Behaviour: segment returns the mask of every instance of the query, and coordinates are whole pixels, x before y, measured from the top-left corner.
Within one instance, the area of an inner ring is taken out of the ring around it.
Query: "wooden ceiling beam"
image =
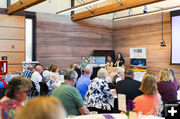
[[[42,2],[47,1],[45,0],[21,0],[11,5],[7,8],[7,15],[11,15],[23,10],[35,5],[36,5]]]
[[[102,7],[96,8],[92,10],[93,12],[92,14],[90,11],[86,11],[82,12],[72,15],[72,20],[75,21],[84,19],[93,17],[102,15],[112,13],[123,10],[132,8],[137,7],[144,5],[145,5],[158,2],[163,1],[165,0],[122,0],[121,2],[117,2],[110,5],[107,5]]]

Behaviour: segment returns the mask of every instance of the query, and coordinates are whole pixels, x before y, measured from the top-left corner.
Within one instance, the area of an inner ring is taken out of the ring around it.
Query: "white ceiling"
[[[56,14],[56,12],[66,9],[71,7],[71,0],[48,0],[44,2],[30,8],[26,9],[26,11],[30,11],[37,12],[47,13]],[[148,12],[149,11],[157,10],[163,8],[171,7],[175,6],[180,5],[180,0],[165,0],[165,1],[149,5],[147,5]],[[97,5],[91,6],[94,7],[99,7],[105,5],[110,4],[116,1],[116,0],[107,0],[107,1]],[[134,8],[132,10],[134,15],[135,14],[142,13],[144,8],[144,6],[136,8]],[[127,16],[129,10],[125,10],[123,11],[117,12],[117,17],[120,17]],[[0,0],[0,8],[6,8],[7,4],[7,0]],[[107,15],[103,15],[96,18],[111,19],[113,18],[113,14],[109,14]],[[11,3],[17,2],[19,0],[11,0]],[[78,11],[75,12],[78,12],[83,11],[88,9],[82,9]],[[77,6],[79,3],[77,0],[75,0],[76,1],[75,3]],[[83,0],[83,1],[87,2],[92,0]],[[67,13],[67,15],[70,15],[70,13]],[[79,0],[80,1],[82,0]],[[118,0],[119,1],[121,0]]]

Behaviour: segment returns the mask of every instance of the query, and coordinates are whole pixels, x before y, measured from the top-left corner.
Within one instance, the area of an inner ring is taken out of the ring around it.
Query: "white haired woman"
[[[114,100],[114,96],[112,92],[111,92],[109,87],[108,86],[107,82],[105,80],[107,76],[107,70],[103,68],[102,68],[98,71],[97,76],[97,78],[93,79],[93,80],[89,86],[84,101],[85,106],[91,111],[97,111],[99,113],[112,113],[113,110],[111,105],[110,102],[112,102]]]

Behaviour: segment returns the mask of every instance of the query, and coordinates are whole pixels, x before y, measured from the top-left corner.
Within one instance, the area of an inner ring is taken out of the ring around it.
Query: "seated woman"
[[[160,114],[161,104],[161,99],[160,99],[161,97],[159,93],[158,92],[157,88],[157,84],[155,76],[153,73],[146,73],[143,78],[143,80],[141,84],[140,91],[142,91],[144,94],[137,97],[132,101],[135,103],[135,107],[134,111],[138,112],[142,112],[143,115],[156,115]]]
[[[59,72],[58,73],[59,69],[59,66],[55,65],[51,65],[50,68],[50,75],[49,73],[50,77],[49,75],[51,82],[52,80],[52,85],[54,88],[60,86],[60,85],[63,81],[64,80],[60,78],[58,74]]]
[[[157,87],[158,85],[158,90],[162,98],[163,104],[166,104],[171,102],[172,100],[172,102],[177,101],[177,88],[175,84],[174,85],[173,80],[174,80],[169,70],[168,69],[164,69],[159,72]]]
[[[99,113],[112,113],[112,107],[110,103],[112,103],[114,99],[114,94],[111,92],[109,87],[108,86],[107,82],[105,80],[107,76],[107,71],[103,68],[102,68],[98,71],[97,76],[97,78],[93,79],[93,80],[89,86],[84,101],[85,106],[91,111],[97,111]]]
[[[15,119],[65,119],[66,115],[65,111],[62,105],[59,101],[59,100],[53,97],[40,97],[32,99],[27,103],[28,104],[24,107],[19,109],[16,114]]]
[[[13,119],[15,115],[16,111],[16,109],[22,106],[23,105],[22,102],[27,99],[26,98],[29,92],[29,88],[33,87],[32,86],[32,81],[23,76],[18,76],[20,77],[15,77],[11,79],[6,88],[5,95],[0,101],[1,103],[1,107],[2,119]]]

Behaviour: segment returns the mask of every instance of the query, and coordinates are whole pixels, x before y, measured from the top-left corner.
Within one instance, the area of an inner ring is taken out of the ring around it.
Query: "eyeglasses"
[[[28,95],[30,92],[30,90],[25,90],[18,93],[24,93]]]
[[[30,91],[28,90],[24,91],[22,92],[28,94],[29,94]]]

